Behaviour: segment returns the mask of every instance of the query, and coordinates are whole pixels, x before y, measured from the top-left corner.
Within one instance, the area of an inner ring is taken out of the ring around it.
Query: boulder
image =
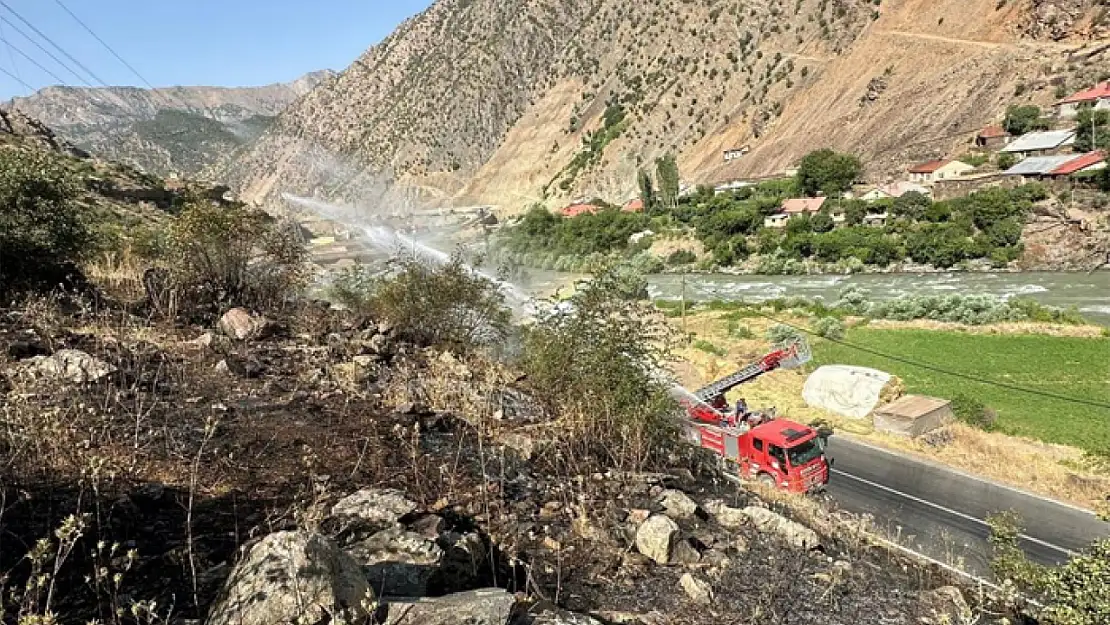
[[[340,550],[328,539],[320,535],[301,531],[284,531],[268,535],[252,547],[245,558],[235,566],[208,616],[207,625],[271,625],[275,623],[300,622],[317,623],[326,619],[339,620],[345,615],[347,621],[367,619],[375,597],[359,565]]]
[[[402,601],[389,601],[387,608],[387,614],[383,625],[506,625],[512,615],[516,600],[513,595],[501,588],[490,588],[447,595],[442,597],[418,599],[410,602]]]
[[[378,595],[403,596],[422,596],[426,594],[429,580],[442,563],[444,551],[432,541],[422,536],[399,527],[395,527],[377,533],[367,539],[353,544],[345,548],[345,552],[361,565],[371,585]]]
[[[74,383],[82,383],[95,382],[117,371],[117,368],[82,351],[70,349],[62,349],[49,356],[36,356],[27,361],[28,370],[32,375],[60,379]]]
[[[970,607],[959,588],[952,586],[945,586],[920,594],[920,601],[925,612],[930,615],[924,618],[922,622],[939,625],[957,625],[973,622],[973,614]]]
[[[697,578],[689,573],[685,573],[680,579],[679,584],[693,602],[703,605],[707,605],[711,604],[713,595],[712,588],[708,582]]]
[[[529,615],[527,619],[519,622],[522,625],[602,625],[598,620],[586,615],[572,612],[556,608],[548,608]],[[515,621],[512,625],[518,625]]]
[[[690,565],[697,564],[701,559],[701,555],[697,548],[693,545],[689,539],[683,539],[677,541],[674,545],[671,552],[670,561],[675,564]]]
[[[706,503],[705,507],[706,511],[714,517],[718,524],[727,529],[737,530],[749,523],[749,519],[741,509],[731,507],[718,500],[714,500]]]
[[[813,530],[770,510],[754,506],[750,506],[743,509],[743,513],[761,532],[776,534],[786,542],[795,547],[803,549],[813,549],[821,546],[819,538]]]
[[[383,529],[395,525],[399,520],[417,509],[417,504],[409,499],[401,491],[390,489],[364,488],[338,501],[331,510],[331,515],[346,527],[358,526],[362,528]]]
[[[438,537],[437,544],[444,552],[443,562],[437,579],[441,581],[446,591],[459,590],[474,586],[482,577],[482,572],[488,570],[490,554],[486,543],[479,534],[472,532],[463,533],[447,532]]]
[[[672,489],[662,491],[658,499],[659,503],[665,508],[665,514],[670,517],[677,519],[685,519],[692,518],[698,512],[698,504],[687,495],[681,491]]]
[[[636,533],[635,544],[640,553],[648,557],[657,563],[665,565],[669,563],[679,530],[674,521],[663,515],[653,515],[640,525]]]
[[[221,333],[230,338],[240,341],[257,338],[264,338],[272,333],[274,329],[273,323],[264,317],[252,314],[243,308],[234,308],[224,313],[217,324],[217,328]]]

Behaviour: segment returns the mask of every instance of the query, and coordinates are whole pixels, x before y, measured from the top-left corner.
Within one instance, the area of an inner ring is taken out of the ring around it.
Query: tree
[[[638,180],[640,191],[640,198],[643,203],[645,213],[650,214],[656,206],[657,200],[653,182],[649,173],[641,168],[638,175]]]
[[[915,221],[920,221],[924,220],[926,211],[931,204],[931,200],[925,195],[916,191],[911,191],[893,200],[893,205],[892,210],[894,215],[898,217],[903,217]]]
[[[828,212],[823,211],[818,213],[811,218],[811,227],[814,233],[825,233],[834,229],[835,223]]]
[[[809,154],[802,159],[797,176],[799,189],[805,194],[811,196],[822,194],[832,197],[840,195],[849,190],[862,172],[862,165],[857,157],[847,154],[837,153],[829,149],[822,149]]]
[[[1079,113],[1077,119],[1076,138],[1074,146],[1077,151],[1084,152],[1089,152],[1097,149],[1110,150],[1110,110],[1085,107]]]
[[[1008,108],[1003,123],[1003,128],[1012,135],[1017,136],[1033,131],[1047,129],[1048,125],[1041,117],[1041,109],[1034,105],[1013,105]]]
[[[92,243],[91,231],[75,205],[79,189],[73,177],[57,158],[45,152],[5,149],[0,152],[0,293],[10,289],[38,286],[55,287],[72,263],[81,259]]]
[[[668,153],[656,160],[657,178],[662,202],[667,208],[672,209],[676,208],[679,191],[680,183],[680,176],[676,160],[673,155]]]
[[[1018,161],[1016,154],[1002,152],[998,154],[996,164],[1000,171],[1005,171],[1013,167]]]

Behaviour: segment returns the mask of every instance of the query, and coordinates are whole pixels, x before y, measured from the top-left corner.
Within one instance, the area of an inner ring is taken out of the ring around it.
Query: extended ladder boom
[[[809,361],[811,357],[808,345],[804,340],[799,339],[781,345],[774,351],[768,354],[758,361],[748,365],[733,374],[712,383],[698,390],[693,394],[701,401],[710,403],[716,398],[723,395],[733,388],[778,368],[796,368]]]

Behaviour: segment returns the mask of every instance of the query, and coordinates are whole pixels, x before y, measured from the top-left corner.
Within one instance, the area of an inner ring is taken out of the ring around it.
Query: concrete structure
[[[750,150],[750,146],[745,146],[740,148],[725,150],[723,153],[724,162],[729,162],[738,159],[747,154]]]
[[[717,195],[747,187],[755,186],[758,183],[748,180],[735,180],[728,182],[719,184],[714,187],[714,194]]]
[[[1028,133],[1018,138],[1000,151],[1004,153],[1016,154],[1024,158],[1032,156],[1046,156],[1059,154],[1071,147],[1075,142],[1076,134],[1075,130],[1059,130]]]
[[[913,395],[907,395],[876,410],[874,414],[874,423],[876,430],[915,438],[948,424],[955,418],[949,400]]]
[[[881,227],[885,226],[890,216],[887,212],[876,214],[868,214],[863,217],[862,223],[866,226],[877,227]]]
[[[962,197],[981,189],[995,187],[1011,188],[1019,184],[1019,179],[1005,176],[1002,172],[989,172],[964,177],[939,181],[932,186],[932,196],[935,201],[942,201],[958,197]]]
[[[783,213],[778,213],[776,214],[765,217],[764,226],[768,228],[784,228],[789,220],[790,219],[790,215]]]
[[[939,180],[958,177],[973,171],[975,167],[959,161],[941,159],[927,162],[911,167],[909,171],[911,181],[920,184],[931,184]]]
[[[915,192],[928,196],[931,192],[929,188],[913,182],[901,181],[893,183],[878,186],[862,195],[860,199],[870,202],[885,199],[891,199],[900,197],[906,193]]]
[[[1056,116],[1065,119],[1075,118],[1082,107],[1089,106],[1099,109],[1110,109],[1110,81],[1106,81],[1086,90],[1078,92],[1056,103],[1054,108]]]
[[[995,150],[1007,146],[1012,137],[1000,126],[989,126],[980,131],[976,138],[976,146],[990,150]]]

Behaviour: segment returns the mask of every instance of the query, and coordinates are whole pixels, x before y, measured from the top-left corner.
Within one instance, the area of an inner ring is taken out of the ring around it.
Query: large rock
[[[750,522],[748,516],[740,509],[731,507],[718,500],[714,500],[706,503],[705,507],[706,511],[714,517],[719,525],[727,529],[738,530]]]
[[[378,595],[405,596],[422,596],[426,594],[428,582],[438,569],[444,557],[444,551],[432,541],[422,536],[399,527],[395,527],[377,533],[367,539],[348,546],[345,550],[353,559],[361,565],[371,585]]]
[[[770,510],[753,506],[743,508],[743,512],[761,532],[776,534],[789,544],[795,547],[803,549],[813,549],[821,546],[818,535],[811,529]]]
[[[233,308],[225,313],[218,322],[217,329],[226,336],[239,341],[256,338],[263,338],[273,332],[274,327],[273,323],[264,317],[255,315],[242,308]]]
[[[840,415],[860,419],[867,417],[878,404],[883,390],[890,381],[891,374],[868,368],[840,365],[821,366],[808,377],[803,390],[803,397],[808,406],[821,408]]]
[[[460,590],[477,585],[491,565],[490,554],[487,544],[479,534],[472,532],[463,533],[448,532],[441,535],[437,540],[437,544],[443,551],[444,555],[438,578],[442,584],[441,591]]]
[[[640,553],[659,564],[667,565],[671,560],[672,551],[678,535],[679,529],[673,520],[663,515],[652,515],[638,528],[635,539],[636,546]]]
[[[236,565],[210,613],[207,625],[268,625],[296,622],[315,623],[345,615],[351,620],[367,619],[375,597],[359,565],[326,538],[317,534],[295,531],[285,531],[268,535],[252,548],[244,559]]]
[[[333,506],[331,513],[344,526],[359,526],[365,529],[383,529],[393,526],[403,517],[417,510],[417,504],[409,499],[401,491],[390,489],[364,488],[342,499]]]
[[[712,601],[713,594],[712,589],[709,583],[703,580],[696,578],[689,573],[685,573],[680,579],[680,585],[693,602],[708,606]]]
[[[62,349],[49,356],[36,356],[27,361],[27,371],[36,376],[60,379],[75,383],[95,382],[117,371],[117,368],[82,351],[70,349]]]
[[[412,602],[396,601],[389,601],[387,615],[383,625],[507,625],[517,600],[504,589],[495,588],[470,591],[448,595],[442,597],[418,599]]]
[[[671,489],[663,491],[658,498],[659,502],[665,509],[665,514],[670,517],[677,519],[685,519],[694,517],[698,510],[698,504],[686,494],[681,491]]]

